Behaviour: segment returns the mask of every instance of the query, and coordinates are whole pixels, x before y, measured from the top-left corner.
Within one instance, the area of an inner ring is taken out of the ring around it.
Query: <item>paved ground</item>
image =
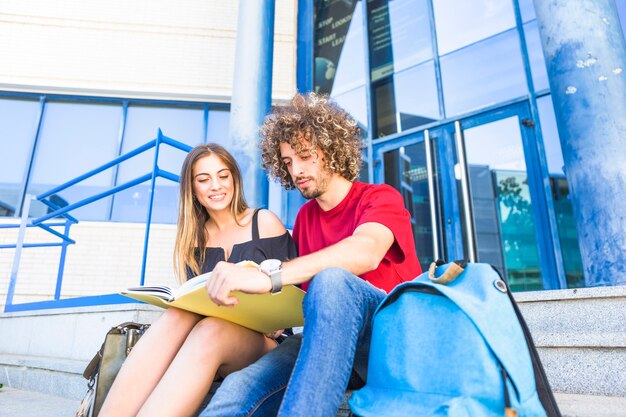
[[[79,405],[80,401],[63,398],[35,392],[18,390],[10,388],[4,387],[0,389],[0,417],[74,417]]]
[[[79,404],[79,400],[72,400],[34,392],[18,390],[4,387],[0,389],[0,417],[74,417]],[[575,395],[571,394],[556,394],[563,417],[626,417],[626,398]]]

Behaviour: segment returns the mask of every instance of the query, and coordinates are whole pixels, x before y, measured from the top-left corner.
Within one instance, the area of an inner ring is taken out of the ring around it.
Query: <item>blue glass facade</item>
[[[514,290],[552,289],[584,286],[578,240],[544,56],[536,16],[532,0],[487,1],[421,0],[316,0],[312,9],[301,7],[299,20],[312,19],[312,30],[300,33],[300,44],[308,46],[300,51],[299,89],[329,93],[337,103],[356,116],[365,132],[367,171],[365,177],[374,182],[386,182],[396,187],[404,196],[406,206],[412,214],[418,254],[424,266],[437,257],[450,259],[463,258],[492,263],[504,272]],[[623,28],[626,21],[626,0],[615,0]],[[286,218],[292,219],[299,204],[290,204]],[[315,65],[307,66],[306,54],[312,54]]]
[[[40,194],[98,167],[156,138],[160,128],[166,136],[192,146],[207,142],[228,143],[229,107],[223,104],[193,103],[95,98],[8,93],[0,93],[0,165],[0,216],[19,217],[21,204],[26,194]],[[71,214],[82,220],[101,221],[145,222],[150,196],[150,186],[145,182],[76,210]],[[57,205],[66,206],[151,172],[154,149],[121,164],[118,168],[112,168],[85,180],[61,192],[53,198]],[[155,191],[152,221],[158,223],[176,223],[178,189],[175,183],[159,178]],[[177,174],[185,153],[169,147],[162,147],[159,156],[159,168]],[[30,216],[41,216],[50,210],[40,202],[34,202],[30,210]]]
[[[584,286],[578,239],[555,114],[533,0],[475,0],[460,2],[452,0],[299,0],[298,23],[298,90],[326,92],[357,119],[362,129],[365,148],[361,180],[390,183],[401,191],[412,214],[418,254],[424,266],[435,258],[470,258],[499,265],[515,290]],[[88,171],[155,138],[160,127],[166,136],[192,146],[210,141],[228,145],[229,105],[220,104],[0,92],[0,217],[18,217],[25,194],[38,194]],[[152,222],[175,223],[177,195],[174,183],[160,178],[153,196],[148,185],[141,184],[71,213],[83,220],[144,222],[150,198],[155,200]],[[153,156],[148,153],[82,182],[52,198],[59,205],[67,205],[148,173]],[[290,227],[303,200],[297,192],[283,193],[281,218]],[[160,168],[176,173],[184,154],[165,147],[159,158]],[[622,28],[626,28],[626,0],[615,0]],[[44,215],[49,209],[34,202],[30,215]]]

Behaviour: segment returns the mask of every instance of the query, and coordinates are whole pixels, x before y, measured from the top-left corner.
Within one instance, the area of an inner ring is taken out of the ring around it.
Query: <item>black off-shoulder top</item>
[[[252,240],[240,243],[234,245],[231,253],[227,261],[233,263],[248,260],[253,261],[259,264],[266,259],[278,259],[282,261],[297,257],[297,251],[295,243],[289,232],[279,236],[266,238],[260,238],[258,226],[258,215],[259,209],[255,209],[252,220]],[[221,261],[226,261],[224,249],[220,247],[207,247],[205,250],[205,258],[201,268],[201,273],[211,272],[216,264]],[[187,273],[188,279],[193,277],[191,270],[187,268]],[[195,252],[199,259],[200,249],[196,247]]]

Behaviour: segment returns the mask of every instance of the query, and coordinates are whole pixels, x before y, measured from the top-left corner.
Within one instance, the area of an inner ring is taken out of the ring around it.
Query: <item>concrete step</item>
[[[4,387],[0,389],[0,417],[70,417],[75,415],[81,401],[32,391],[27,391]]]
[[[0,417],[69,417],[74,415],[81,401],[41,393],[10,388],[0,388]],[[626,397],[613,397],[571,394],[557,394],[556,395],[563,417],[626,417]],[[342,416],[348,414],[337,414]]]
[[[151,323],[163,310],[157,307],[141,304],[124,304],[122,305],[79,307],[0,314],[0,383],[13,387],[29,391],[34,391],[66,398],[79,399],[86,393],[86,381],[82,376],[84,369],[101,345],[107,332],[114,326],[127,321]]]
[[[610,397],[626,397],[626,286],[522,293],[515,294],[537,345],[553,391],[574,394],[585,394]],[[115,306],[98,306],[0,314],[0,383],[28,391],[35,391],[72,399],[81,399],[85,392],[85,381],[81,376],[84,368],[102,343],[105,333],[113,326],[125,321],[150,323],[163,311],[155,307],[139,304],[128,304]]]
[[[556,392],[621,397],[626,397],[626,286],[604,287],[518,293],[514,294],[531,332],[552,388]]]

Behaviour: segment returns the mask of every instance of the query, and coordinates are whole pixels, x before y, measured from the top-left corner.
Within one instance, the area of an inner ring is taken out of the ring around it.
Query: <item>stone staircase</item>
[[[626,417],[626,286],[520,293],[515,295],[532,333],[552,387],[562,407],[567,404],[566,416],[576,417],[607,416]],[[0,383],[15,389],[52,395],[73,400],[81,399],[86,390],[86,383],[82,376],[84,368],[93,355],[98,350],[106,332],[115,325],[125,321],[152,322],[162,311],[156,307],[140,304],[86,307],[16,313],[4,313],[0,315]],[[575,411],[586,407],[591,410],[589,414]],[[348,416],[345,406],[338,415]]]
[[[626,397],[626,286],[518,293],[515,297],[529,326],[553,390],[562,393],[599,395],[603,396]]]

